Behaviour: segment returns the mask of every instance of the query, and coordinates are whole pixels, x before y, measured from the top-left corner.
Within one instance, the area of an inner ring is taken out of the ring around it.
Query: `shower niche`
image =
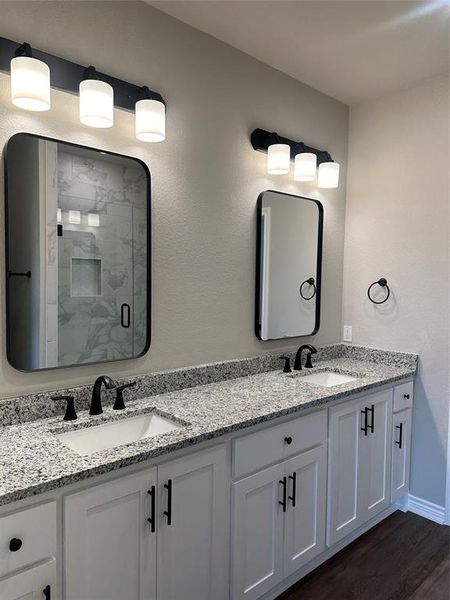
[[[148,351],[150,339],[150,174],[146,165],[137,159],[21,132],[8,141],[5,160],[6,182],[6,242],[7,350],[9,363],[16,369],[30,371],[135,358]]]

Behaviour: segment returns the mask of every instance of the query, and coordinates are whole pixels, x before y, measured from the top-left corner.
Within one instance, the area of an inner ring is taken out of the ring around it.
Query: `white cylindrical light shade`
[[[36,111],[46,111],[50,109],[50,71],[47,64],[34,58],[25,56],[16,57],[11,60],[11,98],[14,105],[25,110]]]
[[[268,147],[267,170],[268,174],[282,175],[289,173],[290,165],[290,146],[286,144],[273,144]]]
[[[340,166],[339,163],[333,162],[324,162],[319,165],[318,174],[318,188],[337,188],[339,181],[339,170]]]
[[[91,127],[100,128],[107,128],[113,126],[113,113],[114,107],[113,88],[108,83],[94,79],[88,79],[81,82],[79,88],[80,95],[79,99],[80,119],[81,123]]]
[[[142,141],[151,142],[159,142],[165,140],[165,105],[160,101],[153,99],[143,99],[136,102],[135,109],[135,128],[136,138]]]
[[[295,156],[294,173],[294,179],[297,181],[310,181],[314,180],[316,176],[317,158],[316,154],[312,153],[308,153],[300,153]]]

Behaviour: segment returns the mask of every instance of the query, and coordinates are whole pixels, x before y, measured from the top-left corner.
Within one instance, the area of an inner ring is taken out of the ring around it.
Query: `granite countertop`
[[[304,370],[291,376],[276,370],[150,396],[128,402],[125,411],[113,411],[111,406],[106,406],[103,414],[92,418],[85,412],[79,413],[78,421],[64,422],[60,416],[0,427],[0,506],[5,504],[54,489],[129,465],[134,464],[212,439],[285,415],[298,413],[312,407],[324,407],[345,397],[414,376],[417,368],[415,355],[410,355],[411,361],[391,360],[384,363],[364,360],[364,354],[319,361],[313,370]],[[183,426],[177,429],[123,446],[98,452],[90,456],[81,456],[62,444],[55,434],[149,412],[149,410],[172,417]],[[324,370],[330,370],[356,376],[354,381],[329,388],[305,382],[303,376]]]

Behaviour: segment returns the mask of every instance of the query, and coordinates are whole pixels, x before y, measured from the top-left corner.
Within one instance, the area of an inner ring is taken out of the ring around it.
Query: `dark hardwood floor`
[[[439,525],[416,515],[397,511],[378,525],[330,559],[280,596],[277,600],[449,600],[450,596],[449,546],[450,536],[450,527]]]

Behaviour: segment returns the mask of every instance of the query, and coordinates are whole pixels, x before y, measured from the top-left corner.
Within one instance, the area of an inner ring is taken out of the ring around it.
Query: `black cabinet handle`
[[[399,440],[395,442],[396,446],[397,444],[400,450],[402,448],[403,440],[403,423],[401,423],[395,427],[399,430]]]
[[[151,532],[154,533],[156,524],[155,522],[156,510],[156,501],[155,503],[156,497],[155,499],[156,492],[155,485],[153,485],[149,491],[148,489],[148,494],[150,495],[151,499],[151,516],[146,520],[150,523],[151,527]]]
[[[42,591],[45,600],[51,600],[51,587],[52,586],[48,585],[43,589],[43,593]]]
[[[125,303],[121,305],[121,326],[125,328],[129,328],[130,326],[130,320],[131,312],[130,305],[126,303]]]
[[[410,398],[410,394],[404,394],[404,399],[405,399],[409,400]]]
[[[293,509],[296,505],[296,492],[297,476],[295,471],[292,475],[289,475],[289,479],[292,480],[292,495],[288,495],[289,500],[291,500]]]
[[[372,404],[370,408],[366,409],[369,411],[367,412],[371,412],[371,422],[368,426],[372,434],[373,432],[374,434],[374,405]]]
[[[171,526],[172,522],[172,481],[170,478],[167,483],[168,484],[164,484],[164,488],[167,489],[167,509],[163,513],[167,518],[167,525]]]
[[[364,425],[365,426],[361,427],[361,431],[363,431],[365,436],[369,435],[368,434],[368,408],[366,407],[365,409],[360,412],[363,414],[364,414]]]
[[[23,544],[22,540],[18,538],[12,538],[9,543],[9,550],[12,552],[16,552],[21,549],[21,548]]]
[[[284,442],[288,445],[290,445],[292,442],[293,441],[291,436],[288,436],[284,438]]]
[[[287,506],[287,479],[285,475],[282,480],[278,481],[282,486],[283,490],[282,495],[282,500],[278,502],[283,508],[283,512],[286,512]]]

